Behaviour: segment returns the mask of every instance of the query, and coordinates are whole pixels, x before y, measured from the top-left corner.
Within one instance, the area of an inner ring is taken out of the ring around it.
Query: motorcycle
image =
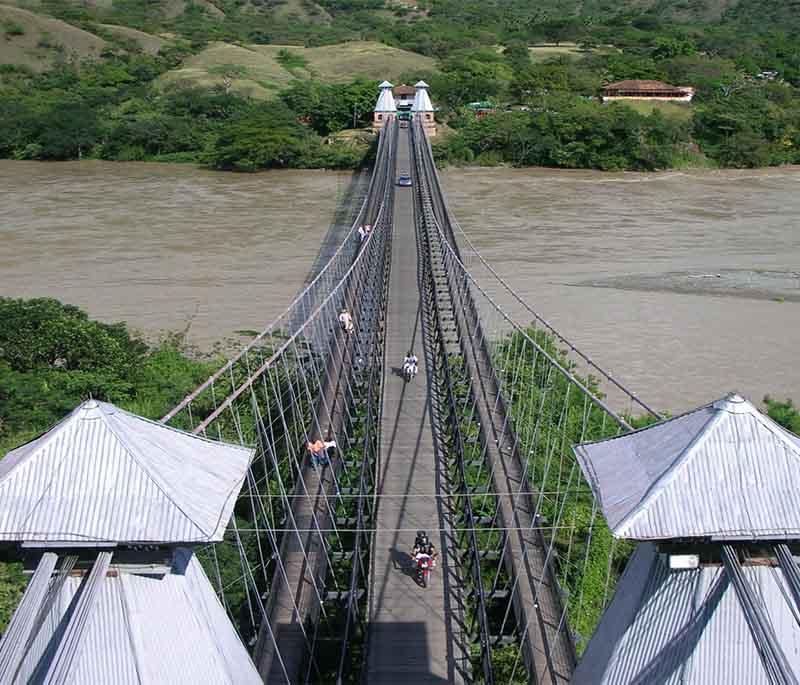
[[[420,553],[416,555],[415,559],[416,563],[416,579],[422,588],[427,588],[430,572],[434,565],[434,560],[430,555]]]
[[[417,374],[417,369],[416,365],[405,364],[403,368],[403,375],[406,382],[410,382]]]

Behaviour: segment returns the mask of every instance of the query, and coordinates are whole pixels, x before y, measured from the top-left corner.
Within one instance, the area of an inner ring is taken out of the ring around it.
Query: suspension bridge
[[[255,466],[249,473],[227,541],[237,548],[244,571],[238,581],[244,602],[238,627],[253,645],[254,660],[265,682],[468,682],[569,682],[577,657],[569,610],[585,614],[579,595],[597,509],[580,521],[575,506],[592,500],[591,490],[581,482],[574,459],[564,462],[572,443],[630,430],[628,423],[601,397],[596,378],[602,378],[628,413],[655,415],[648,406],[572,347],[546,321],[528,309],[526,325],[521,325],[498,305],[478,278],[486,275],[495,288],[509,289],[473,248],[449,212],[424,127],[418,122],[406,129],[392,121],[381,130],[370,188],[351,231],[328,263],[283,316],[162,420],[203,435],[258,445]],[[441,554],[432,587],[417,588],[410,553],[417,530],[427,531]],[[329,463],[314,466],[305,445],[320,438],[337,444]],[[402,359],[412,351],[421,356],[420,374],[409,384],[401,376]],[[342,308],[352,315],[356,329],[350,334],[336,320]],[[412,174],[412,188],[394,186],[398,172]],[[234,594],[217,570],[220,595]],[[500,651],[508,661],[500,678],[495,671]],[[565,344],[575,352],[576,363],[559,350]],[[531,453],[541,453],[541,463],[534,465]]]
[[[83,682],[103,682],[111,663],[119,683],[166,682],[143,676],[146,650],[164,649],[155,642],[145,646],[135,621],[160,620],[158,592],[180,612],[203,606],[185,639],[194,645],[184,655],[176,626],[171,658],[187,672],[201,663],[209,683],[524,683],[637,682],[642,673],[680,673],[669,645],[633,670],[622,646],[633,635],[648,646],[647,621],[637,623],[655,587],[669,587],[666,596],[685,596],[663,559],[703,562],[732,580],[745,628],[753,635],[752,661],[765,667],[751,682],[792,682],[793,652],[776,630],[752,587],[753,540],[781,538],[770,556],[782,570],[786,602],[800,601],[800,577],[788,542],[800,536],[800,527],[773,518],[758,524],[745,498],[738,505],[742,520],[722,522],[712,503],[689,524],[648,502],[674,485],[673,506],[711,482],[700,470],[683,482],[674,470],[713,438],[698,436],[731,425],[719,445],[735,444],[748,421],[749,445],[772,445],[771,460],[800,445],[732,398],[668,422],[571,343],[520,298],[480,255],[448,209],[423,117],[405,128],[391,115],[381,125],[369,188],[347,236],[287,310],[155,425],[106,406],[84,405],[58,427],[60,439],[41,438],[2,461],[0,495],[15,503],[0,514],[0,538],[27,548],[34,577],[0,645],[0,682],[65,682],[80,671]],[[33,516],[48,504],[63,508],[62,490],[48,469],[83,429],[99,450],[116,441],[175,504],[143,515],[145,484],[130,488],[125,464],[99,467],[92,479],[110,510],[94,505],[89,485],[68,515]],[[440,553],[429,587],[417,586],[411,552],[416,532],[425,529]],[[126,626],[94,671],[82,644],[116,621]],[[407,383],[400,369],[410,351],[421,357],[419,375]],[[40,464],[41,494],[19,473],[26,461]],[[182,589],[180,607],[163,587],[165,577]],[[640,546],[622,577],[633,548],[629,540],[657,541],[663,547]],[[698,641],[698,607],[685,618]],[[185,472],[166,456],[176,454],[193,463]],[[212,473],[214,460],[226,459],[225,478]],[[398,172],[412,175],[411,188],[396,186]],[[638,615],[626,594],[619,584],[641,600]],[[134,527],[121,512],[107,503],[124,502]],[[212,665],[192,656],[219,654]],[[354,327],[340,325],[345,309]],[[654,427],[633,431],[633,422]]]

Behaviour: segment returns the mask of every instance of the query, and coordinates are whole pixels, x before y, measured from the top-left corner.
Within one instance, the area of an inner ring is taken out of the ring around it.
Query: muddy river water
[[[757,401],[765,394],[800,397],[800,167],[777,170],[671,173],[649,175],[539,170],[449,170],[442,176],[453,212],[481,252],[523,297],[567,336],[656,406],[677,412],[735,389]],[[95,316],[110,321],[124,320],[151,337],[160,331],[188,329],[188,339],[204,350],[244,329],[257,329],[283,311],[307,277],[349,184],[349,174],[326,172],[270,172],[254,175],[219,174],[182,165],[127,164],[91,162],[50,164],[0,161],[0,295],[20,297],[51,296],[82,306]]]

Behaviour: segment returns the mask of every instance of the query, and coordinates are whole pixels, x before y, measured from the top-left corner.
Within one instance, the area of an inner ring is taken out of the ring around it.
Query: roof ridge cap
[[[760,412],[757,408],[753,407],[755,411],[749,413],[754,417],[758,423],[772,434],[800,459],[800,446],[792,441],[787,434],[791,434],[791,432],[784,428],[770,417]]]
[[[694,452],[706,441],[708,437],[726,415],[725,411],[718,410],[715,414],[708,419],[699,433],[673,462],[648,488],[638,503],[618,524],[615,531],[620,536],[624,529],[629,528],[635,519],[643,512],[645,505],[656,499],[664,492],[665,486],[675,478],[677,474],[689,461]]]
[[[128,443],[114,428],[106,418],[106,414],[101,411],[102,419],[108,429],[120,443],[124,450],[137,466],[157,488],[183,515],[200,533],[209,538],[214,531],[209,532],[203,529],[176,499],[169,493],[164,484],[136,455],[134,451]],[[124,412],[129,415],[139,419],[136,415]],[[109,405],[120,411],[124,411],[119,409],[114,405]],[[146,441],[151,444],[150,441],[145,438]]]
[[[48,445],[53,439],[69,426],[71,417],[84,408],[84,406],[91,400],[86,400],[81,403],[68,414],[56,422],[49,428],[41,434],[35,437],[7,452],[4,456],[0,457],[0,464],[6,465],[8,469],[4,474],[0,475],[0,485],[13,474],[20,465],[30,460],[35,453],[41,449],[44,445]],[[36,451],[17,461],[12,459],[8,460],[8,455],[21,450],[37,441],[41,441],[41,443]]]
[[[658,420],[654,422],[641,427],[626,431],[621,432],[615,435],[582,442],[574,446],[573,450],[585,446],[594,445],[626,438],[636,434],[641,433],[683,418],[714,406],[714,401],[706,404],[683,412],[674,416],[662,417]]]

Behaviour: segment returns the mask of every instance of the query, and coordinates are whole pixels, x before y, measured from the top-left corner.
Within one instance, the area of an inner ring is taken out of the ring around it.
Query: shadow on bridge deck
[[[365,681],[371,684],[390,683],[458,683],[463,654],[456,654],[447,583],[451,574],[447,548],[441,531],[441,514],[437,497],[438,462],[431,429],[430,408],[430,381],[422,352],[421,314],[417,267],[417,249],[413,216],[413,190],[398,188],[395,197],[394,230],[389,298],[386,319],[386,362],[381,427],[381,442],[378,489],[379,496],[369,606],[369,641]],[[439,568],[434,570],[429,586],[423,589],[416,584],[410,554],[417,529],[426,529],[440,552]],[[411,349],[420,359],[419,375],[407,384],[396,370]],[[401,172],[410,168],[408,136],[403,130],[398,143],[397,169]]]

